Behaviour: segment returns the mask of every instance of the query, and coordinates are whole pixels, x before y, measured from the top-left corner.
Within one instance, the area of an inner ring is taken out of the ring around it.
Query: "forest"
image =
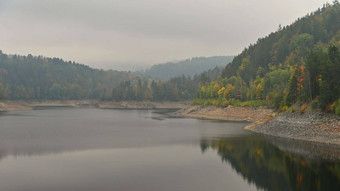
[[[257,42],[244,49],[244,51],[234,58],[232,62],[225,67],[221,76],[215,81],[209,83],[201,84],[198,90],[198,98],[193,102],[197,104],[208,104],[221,106],[225,107],[229,105],[254,106],[258,106],[265,105],[282,111],[286,110],[293,105],[301,106],[302,111],[309,105],[314,108],[319,108],[325,111],[331,111],[340,114],[340,54],[339,50],[340,44],[340,6],[338,0],[331,4],[325,4],[322,8],[295,21],[292,25],[281,27],[276,31],[264,38],[260,38]]]
[[[118,101],[135,100],[140,101],[144,100],[159,101],[171,101],[192,100],[197,97],[197,90],[200,84],[204,83],[208,83],[212,81],[217,79],[217,77],[221,75],[222,71],[219,67],[215,67],[198,75],[197,74],[192,77],[183,75],[178,77],[174,77],[168,80],[164,80],[150,79],[148,81],[144,81],[138,80],[136,84],[132,84],[131,81],[123,81],[116,87],[112,91],[112,96],[106,99],[108,102],[109,100]]]
[[[194,99],[201,80],[206,81],[215,80],[222,73],[222,69],[216,67],[200,74],[192,77],[184,75],[167,80],[156,80],[137,74],[133,74],[129,72],[125,72],[109,70],[107,71],[90,68],[89,66],[84,65],[73,62],[67,62],[57,58],[48,58],[41,56],[35,56],[29,55],[25,56],[13,55],[8,55],[0,51],[0,100],[73,100],[90,99],[111,101],[134,100],[155,100],[159,101],[168,100],[172,101]]]
[[[72,62],[67,62],[57,58],[47,58],[40,56],[35,57],[31,55],[24,56],[14,55],[7,55],[0,51],[0,99],[19,100],[53,100],[57,99],[64,100],[68,99],[72,100],[83,99],[99,99],[108,96],[107,92],[117,86],[121,81],[128,80],[133,82],[139,79],[144,79],[144,77],[136,75],[133,75],[127,72],[108,71],[93,69],[85,65],[79,64]]]

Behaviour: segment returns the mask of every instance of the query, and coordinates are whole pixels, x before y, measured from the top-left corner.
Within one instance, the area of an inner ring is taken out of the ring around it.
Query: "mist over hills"
[[[153,65],[151,68],[144,71],[138,72],[139,73],[151,78],[155,79],[159,79],[166,80],[171,78],[178,77],[183,75],[192,77],[196,74],[201,74],[202,72],[210,70],[215,68],[216,67],[224,67],[230,62],[231,62],[234,57],[235,56],[213,56],[211,57],[196,57],[177,62],[170,62],[162,64]]]

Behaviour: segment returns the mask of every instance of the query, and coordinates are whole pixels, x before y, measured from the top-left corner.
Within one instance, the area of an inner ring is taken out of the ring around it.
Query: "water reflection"
[[[293,190],[338,190],[340,187],[340,161],[333,157],[339,156],[339,147],[333,150],[329,146],[327,152],[331,157],[327,159],[323,158],[326,147],[318,146],[318,149],[313,144],[291,141],[293,140],[281,140],[270,138],[263,139],[263,137],[250,137],[246,138],[225,138],[217,140],[201,140],[201,149],[203,153],[210,148],[216,151],[223,161],[229,163],[235,171],[250,183],[256,184],[257,188],[267,190],[280,190],[284,191]],[[286,148],[287,144],[290,144],[290,152],[279,149],[279,147]],[[320,155],[314,154],[318,152],[324,151]],[[311,155],[306,153],[312,153]]]
[[[4,112],[0,117],[0,159],[10,155],[19,156],[46,155],[73,151],[102,149],[141,148],[170,145],[198,145],[201,137],[210,138],[225,135],[233,136],[241,134],[246,134],[241,130],[245,123],[221,123],[210,121],[204,121],[192,119],[178,118],[170,114],[173,110],[141,110],[121,109],[115,110],[56,108],[41,108],[43,109],[32,111],[18,111]]]
[[[164,110],[117,110],[75,109],[61,109],[12,112],[8,112],[0,114],[0,190],[146,190],[253,190],[257,188],[261,190],[337,190],[340,186],[340,148],[300,142],[293,142],[289,140],[256,136],[252,133],[242,130],[246,123],[238,123],[180,118],[174,118]],[[92,187],[88,187],[87,182],[93,182]],[[32,177],[36,177],[33,182]]]

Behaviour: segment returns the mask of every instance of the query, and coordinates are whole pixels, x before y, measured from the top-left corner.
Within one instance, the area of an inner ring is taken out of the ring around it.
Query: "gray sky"
[[[196,56],[235,55],[239,53],[248,45],[276,30],[280,24],[284,26],[322,6],[327,0],[190,0],[0,0],[0,49],[5,53],[26,55],[30,53],[34,55],[42,55],[50,57],[57,57],[82,63],[96,68],[115,69],[123,69],[132,66],[147,65],[188,58]]]

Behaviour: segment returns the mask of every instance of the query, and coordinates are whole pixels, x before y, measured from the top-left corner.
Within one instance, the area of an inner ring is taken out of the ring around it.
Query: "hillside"
[[[31,55],[26,56],[10,55],[5,54],[0,51],[0,99],[20,100],[39,99],[52,99],[59,100],[82,99],[106,99],[111,97],[112,89],[116,87],[123,81],[131,81],[131,83],[137,83],[138,80],[145,80],[147,79],[139,75],[133,75],[127,72],[109,71],[100,70],[91,68],[88,66],[72,62],[67,62],[57,58],[48,58],[40,56],[36,57]]]
[[[302,18],[297,19],[293,24],[283,27],[263,38],[259,38],[257,42],[245,49],[237,56],[233,60],[230,64],[225,67],[222,77],[228,78],[239,74],[247,84],[256,78],[256,76],[264,77],[265,74],[271,71],[271,67],[277,67],[295,65],[301,62],[301,58],[305,58],[309,54],[311,50],[318,48],[325,48],[331,43],[338,43],[340,39],[340,12],[338,3],[331,6],[327,4],[322,8]]]
[[[217,79],[217,76],[221,74],[221,69],[216,67],[191,78],[184,75],[166,80],[154,80],[143,76],[139,74],[133,74],[129,72],[109,71],[100,70],[91,68],[85,65],[63,60],[58,58],[48,58],[41,56],[31,56],[8,55],[0,51],[0,100],[82,100],[84,99],[113,101],[130,101],[135,100],[140,101],[144,100],[157,101],[173,101],[195,99],[197,94],[196,91],[198,89],[200,82],[209,82]]]
[[[198,103],[210,104],[223,106],[232,105],[267,105],[277,109],[284,110],[293,105],[297,105],[300,110],[305,110],[309,104],[314,108],[320,108],[327,111],[332,111],[340,114],[340,70],[340,5],[338,1],[334,1],[332,5],[326,4],[321,8],[314,12],[296,20],[293,24],[283,27],[263,38],[258,39],[256,43],[244,49],[242,53],[235,57],[231,63],[226,66],[221,77],[216,81],[202,85],[199,89],[199,99],[194,102]]]
[[[160,79],[164,80],[184,75],[193,77],[195,74],[199,74],[205,71],[212,69],[216,67],[225,67],[233,58],[233,56],[215,56],[211,57],[197,57],[177,62],[171,62],[163,64],[158,64],[153,66],[149,69],[144,72],[140,72],[144,75],[155,79]]]

